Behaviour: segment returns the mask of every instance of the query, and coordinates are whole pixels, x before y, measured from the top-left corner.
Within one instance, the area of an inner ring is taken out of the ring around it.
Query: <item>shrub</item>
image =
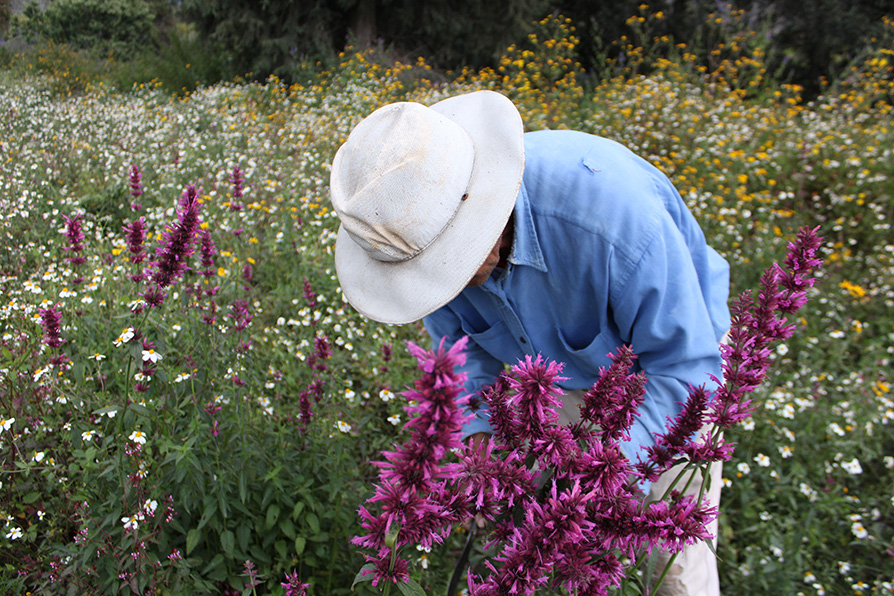
[[[55,0],[42,12],[33,4],[26,10],[24,19],[19,19],[18,26],[27,37],[44,39],[64,44],[69,44],[78,49],[92,49],[101,55],[111,53],[122,58],[129,58],[150,41],[153,29],[153,15],[149,5],[145,0]]]

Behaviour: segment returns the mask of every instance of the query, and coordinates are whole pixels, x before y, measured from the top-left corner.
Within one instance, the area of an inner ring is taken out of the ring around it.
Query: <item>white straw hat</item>
[[[336,246],[336,269],[343,292],[353,307],[369,318],[386,323],[401,324],[419,320],[449,302],[464,289],[499,239],[516,201],[524,169],[523,122],[511,100],[493,91],[480,91],[447,99],[429,107],[410,102],[391,103],[373,112],[356,126],[333,160],[330,181],[332,204],[341,220]]]

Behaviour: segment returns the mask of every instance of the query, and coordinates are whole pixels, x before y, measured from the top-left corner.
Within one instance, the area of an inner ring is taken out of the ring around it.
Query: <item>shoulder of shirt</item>
[[[541,220],[548,219],[568,229],[568,233],[591,234],[594,240],[610,244],[625,260],[637,262],[661,226],[660,220],[667,216],[663,185],[659,183],[663,175],[653,166],[617,142],[590,134],[573,131],[540,131],[525,134],[526,161],[524,183],[525,191],[533,217]]]

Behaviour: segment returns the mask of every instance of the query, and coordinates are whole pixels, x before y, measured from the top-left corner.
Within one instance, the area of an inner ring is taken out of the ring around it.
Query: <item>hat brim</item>
[[[499,238],[512,212],[520,189],[524,168],[523,122],[512,101],[497,92],[480,91],[443,100],[430,107],[462,126],[471,137],[475,150],[475,158],[466,199],[462,202],[453,219],[433,243],[413,258],[399,262],[383,262],[370,257],[364,249],[354,242],[342,225],[339,229],[335,253],[336,268],[341,287],[350,304],[366,317],[383,323],[400,324],[418,321],[449,302],[461,292],[484,262]]]

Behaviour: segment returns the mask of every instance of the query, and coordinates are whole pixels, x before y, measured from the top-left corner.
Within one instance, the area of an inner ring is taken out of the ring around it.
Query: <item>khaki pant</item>
[[[655,594],[659,596],[716,596],[720,595],[716,558],[710,548],[703,541],[687,547],[676,555],[671,566]],[[577,421],[580,416],[579,406],[582,402],[584,392],[580,390],[567,392],[563,398],[562,408],[559,413],[561,425]],[[709,488],[705,493],[705,497],[712,506],[719,507],[720,493],[722,482],[722,462],[713,462],[710,468],[710,481]],[[682,468],[681,464],[664,473],[651,487],[647,497],[648,501],[659,500],[667,490]],[[659,578],[672,554],[662,551],[657,554],[658,562],[655,572],[655,579]],[[702,485],[702,474],[697,472],[686,490],[686,494],[698,494]],[[716,548],[717,525],[716,518],[708,527],[708,531],[715,537],[712,542]],[[675,488],[680,489],[689,481],[690,472],[677,483]],[[706,427],[701,433],[710,431]]]

